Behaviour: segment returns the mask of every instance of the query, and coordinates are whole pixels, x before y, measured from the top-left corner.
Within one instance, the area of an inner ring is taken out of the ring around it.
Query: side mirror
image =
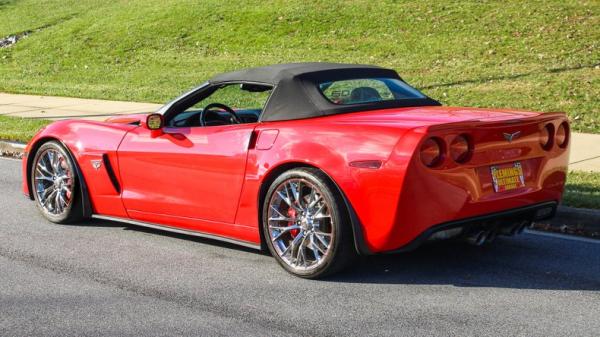
[[[151,131],[151,135],[152,137],[156,137],[162,135],[163,133],[162,129],[164,120],[162,115],[157,113],[152,113],[154,114],[149,114],[146,119],[145,127]]]

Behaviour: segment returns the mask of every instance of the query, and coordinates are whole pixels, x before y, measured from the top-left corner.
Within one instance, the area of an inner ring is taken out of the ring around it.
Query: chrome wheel
[[[73,173],[70,165],[67,159],[62,153],[55,149],[50,148],[45,150],[39,155],[34,168],[33,181],[38,202],[45,213],[55,216],[60,215],[68,211],[73,199]]]
[[[335,237],[333,218],[331,214],[331,203],[315,184],[301,178],[292,178],[282,182],[276,188],[269,201],[267,220],[268,231],[274,250],[287,265],[298,271],[305,271],[314,269],[321,265],[330,252],[330,248]]]

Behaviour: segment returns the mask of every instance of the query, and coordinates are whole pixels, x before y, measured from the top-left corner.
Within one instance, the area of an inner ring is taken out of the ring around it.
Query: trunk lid
[[[509,121],[513,122],[542,115],[544,113],[501,109],[491,109],[437,106],[428,106],[426,107],[418,107],[395,109],[390,109],[335,115],[339,122],[346,123],[355,123],[388,126],[402,126],[411,128],[418,127],[425,127],[453,123],[478,122],[498,122]]]

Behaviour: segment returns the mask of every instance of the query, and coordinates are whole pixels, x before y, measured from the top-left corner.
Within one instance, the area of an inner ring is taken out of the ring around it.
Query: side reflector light
[[[560,148],[565,148],[568,144],[570,134],[569,131],[569,127],[567,122],[562,122],[557,129],[556,133],[555,140],[557,144]]]
[[[458,163],[463,163],[467,162],[470,158],[472,153],[473,146],[469,139],[466,135],[459,135],[453,139],[450,145],[450,154],[453,160]]]
[[[437,166],[442,163],[443,159],[443,148],[444,144],[442,140],[436,137],[428,138],[421,146],[420,151],[420,156],[422,163],[428,167],[433,167]]]
[[[349,163],[349,166],[358,168],[373,169],[379,169],[382,165],[382,161],[378,160],[365,160],[361,161],[354,161]]]

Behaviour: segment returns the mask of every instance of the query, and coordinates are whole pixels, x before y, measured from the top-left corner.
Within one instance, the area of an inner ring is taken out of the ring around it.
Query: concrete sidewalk
[[[570,151],[569,167],[571,170],[600,172],[600,134],[595,134],[573,133],[572,136],[572,141]]]
[[[0,93],[0,115],[7,116],[54,120],[74,118],[81,118],[97,120],[103,120],[110,116],[122,114],[127,114],[153,112],[162,105],[157,104],[101,100],[61,97],[25,95]]]
[[[114,115],[152,112],[159,108],[161,104],[114,101],[61,97],[26,95],[0,93],[0,115],[9,116],[55,120],[73,118],[79,118],[101,120]],[[570,160],[570,169],[584,171],[591,171],[600,172],[600,134],[589,134],[573,133],[572,138]]]

